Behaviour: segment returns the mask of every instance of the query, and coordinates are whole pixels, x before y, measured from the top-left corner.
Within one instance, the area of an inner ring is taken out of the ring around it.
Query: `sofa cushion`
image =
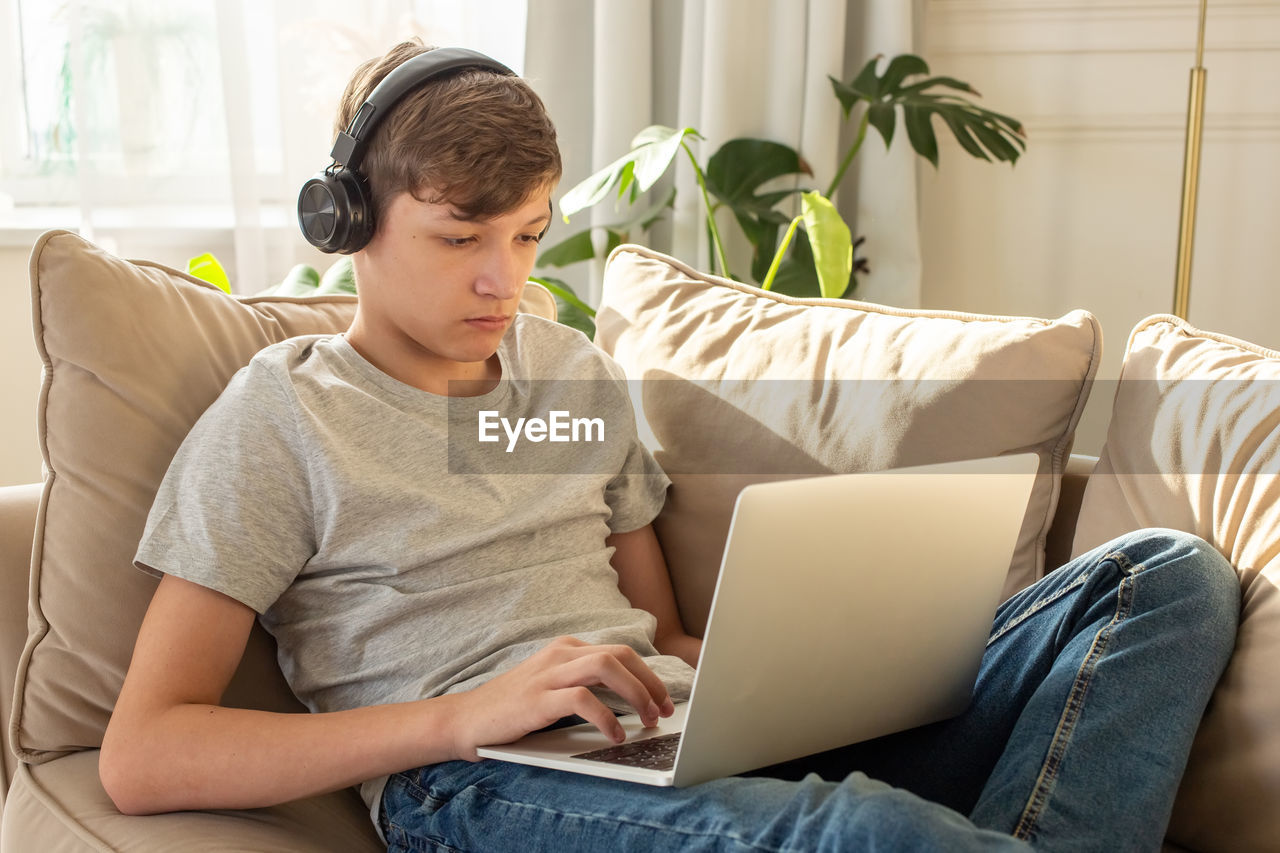
[[[846,300],[795,299],[698,272],[673,259],[636,246],[622,246],[610,254],[595,341],[619,361],[632,382],[643,433],[674,484],[655,526],[671,570],[686,627],[702,633],[736,494],[749,482],[818,474],[870,470],[1027,451],[1040,455],[1040,470],[1006,582],[1009,594],[1043,574],[1045,537],[1053,517],[1060,478],[1102,349],[1098,323],[1089,313],[1077,310],[1057,320],[906,310]]]
[[[5,816],[5,850],[38,850],[42,853],[81,853],[86,850],[162,853],[184,850],[270,851],[274,853],[359,853],[385,850],[370,822],[367,809],[354,790],[348,789],[267,808],[239,811],[184,812],[143,816],[124,816],[117,811],[99,781],[97,750],[88,750],[19,770]]]
[[[232,298],[213,286],[161,265],[118,259],[69,232],[50,232],[37,242],[30,261],[36,343],[45,366],[38,416],[41,446],[47,469],[34,544],[29,636],[19,668],[11,731],[14,747],[26,762],[38,762],[68,751],[99,746],[131,655],[136,633],[157,581],[133,567],[132,561],[150,504],[175,451],[200,414],[215,399],[231,376],[262,347],[297,334],[342,332],[350,323],[357,302],[354,296]],[[302,710],[279,676],[272,640],[256,627],[244,660],[224,699],[228,704],[284,710]],[[554,303],[544,288],[530,286],[521,308],[554,317]]]
[[[1072,550],[1078,554],[1125,532],[1148,526],[1172,527],[1195,533],[1215,545],[1239,571],[1243,589],[1242,617],[1234,656],[1217,688],[1196,739],[1169,829],[1169,839],[1194,850],[1274,849],[1280,831],[1280,688],[1276,684],[1274,654],[1280,634],[1280,397],[1280,352],[1198,329],[1173,316],[1157,315],[1140,322],[1130,334],[1104,449],[1087,485]]]

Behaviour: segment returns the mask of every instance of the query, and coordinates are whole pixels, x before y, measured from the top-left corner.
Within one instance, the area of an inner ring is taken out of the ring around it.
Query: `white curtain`
[[[813,168],[812,185],[824,188],[835,174],[840,156],[852,140],[853,121],[845,123],[827,76],[848,80],[867,59],[879,53],[888,56],[913,50],[913,3],[898,0],[529,0],[526,73],[546,99],[559,131],[567,165],[562,191],[625,152],[634,133],[649,124],[696,128],[705,138],[697,150],[701,163],[729,138],[748,136],[776,140],[796,148]],[[920,286],[914,155],[903,140],[888,153],[873,133],[858,156],[856,170],[836,199],[855,233],[868,236],[863,249],[873,272],[860,281],[857,297],[905,306],[918,305]],[[657,232],[655,246],[704,269],[710,262],[698,189],[691,169],[681,162],[676,168],[677,199],[670,230]],[[599,300],[599,266],[574,282],[593,305]],[[572,228],[616,218],[603,204],[591,220],[575,221]],[[737,233],[726,216],[721,234]],[[730,247],[731,258],[745,251],[740,243]],[[558,224],[551,239],[569,230]]]

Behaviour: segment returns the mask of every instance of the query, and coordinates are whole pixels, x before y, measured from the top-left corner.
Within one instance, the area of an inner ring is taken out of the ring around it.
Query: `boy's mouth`
[[[465,320],[467,324],[479,329],[486,330],[497,330],[503,328],[509,323],[511,319],[509,315],[484,315],[482,316],[469,318]]]

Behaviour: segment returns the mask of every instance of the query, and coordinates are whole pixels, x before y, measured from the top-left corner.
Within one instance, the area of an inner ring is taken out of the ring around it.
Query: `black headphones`
[[[324,252],[349,254],[358,251],[366,245],[374,233],[372,194],[368,180],[359,170],[369,140],[376,126],[398,101],[408,93],[430,80],[463,68],[482,68],[514,77],[511,69],[482,53],[461,48],[438,48],[415,56],[392,70],[374,89],[353,117],[346,131],[339,134],[331,152],[332,164],[303,184],[298,201],[298,222],[306,240]]]

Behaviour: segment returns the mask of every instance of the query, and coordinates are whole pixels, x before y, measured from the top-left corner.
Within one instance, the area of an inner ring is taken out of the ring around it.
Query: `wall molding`
[[[1194,53],[1198,12],[1197,0],[1128,0],[1114,3],[1103,0],[1076,0],[1072,2],[1027,4],[1024,0],[929,0],[923,14],[923,40],[929,56],[980,54]],[[1273,0],[1236,0],[1232,2],[1215,1],[1208,10],[1205,51],[1207,57],[1223,52],[1280,52],[1280,4]]]
[[[1185,138],[1186,113],[1151,113],[1109,116],[1060,114],[1018,115],[1028,132],[1028,142],[1032,145],[1064,141],[1088,143],[1131,142],[1153,143],[1166,142],[1182,145]],[[1240,113],[1207,115],[1203,135],[1206,144],[1243,144],[1280,142],[1280,114],[1272,116]],[[949,133],[938,132],[938,140],[950,146],[959,147]]]

